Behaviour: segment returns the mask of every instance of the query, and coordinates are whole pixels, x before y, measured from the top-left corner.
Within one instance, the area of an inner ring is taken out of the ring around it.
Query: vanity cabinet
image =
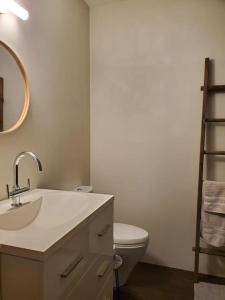
[[[18,255],[5,253],[1,253],[1,300],[82,300],[112,300],[113,282],[112,257],[113,255],[113,203],[111,201],[99,209],[92,215],[59,241],[38,258],[32,251],[25,257],[18,250]]]

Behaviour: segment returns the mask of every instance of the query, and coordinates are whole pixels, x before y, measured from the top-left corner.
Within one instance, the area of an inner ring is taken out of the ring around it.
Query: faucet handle
[[[22,188],[13,186],[12,189],[12,190],[11,192],[8,184],[6,185],[8,198],[13,198],[18,195],[25,192],[30,190],[30,180],[28,177],[27,182],[27,186]]]
[[[15,186],[12,187],[12,191],[11,192],[8,184],[6,186],[8,199],[13,196],[15,195],[16,190]]]

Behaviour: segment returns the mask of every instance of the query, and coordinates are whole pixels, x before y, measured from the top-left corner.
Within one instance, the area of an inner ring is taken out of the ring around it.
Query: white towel
[[[208,181],[204,181],[203,186],[203,199],[204,199],[203,203],[203,207],[204,211],[212,212],[217,213],[225,214],[225,182]]]
[[[225,182],[208,181],[204,181],[203,186],[203,194],[202,217],[202,236],[205,241],[210,245],[217,247],[225,247]]]
[[[225,286],[208,283],[205,283],[202,282],[195,284],[194,287],[195,300],[225,300]]]

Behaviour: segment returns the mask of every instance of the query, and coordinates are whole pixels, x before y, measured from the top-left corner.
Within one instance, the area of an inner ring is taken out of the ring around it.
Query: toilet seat
[[[128,248],[137,247],[143,247],[148,239],[148,232],[141,228],[131,225],[119,223],[114,223],[114,244],[119,247],[124,247]]]
[[[146,244],[130,244],[132,245],[124,244],[115,244],[114,242],[114,249],[121,249],[119,248],[123,249],[121,248],[126,249],[134,249],[146,247]]]

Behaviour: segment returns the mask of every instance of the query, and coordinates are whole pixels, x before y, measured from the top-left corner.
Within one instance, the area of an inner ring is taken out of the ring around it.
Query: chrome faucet
[[[7,188],[8,198],[10,198],[10,196],[13,200],[12,206],[14,207],[21,206],[20,200],[18,203],[15,199],[15,195],[16,196],[22,193],[30,190],[30,180],[29,178],[27,182],[28,182],[26,187],[20,188],[19,183],[19,164],[21,159],[26,156],[30,156],[35,162],[37,165],[38,171],[41,172],[42,170],[42,165],[40,161],[36,155],[32,152],[21,152],[21,153],[17,155],[15,159],[13,164],[14,182],[13,186],[12,191],[9,190],[9,186],[7,183]]]

